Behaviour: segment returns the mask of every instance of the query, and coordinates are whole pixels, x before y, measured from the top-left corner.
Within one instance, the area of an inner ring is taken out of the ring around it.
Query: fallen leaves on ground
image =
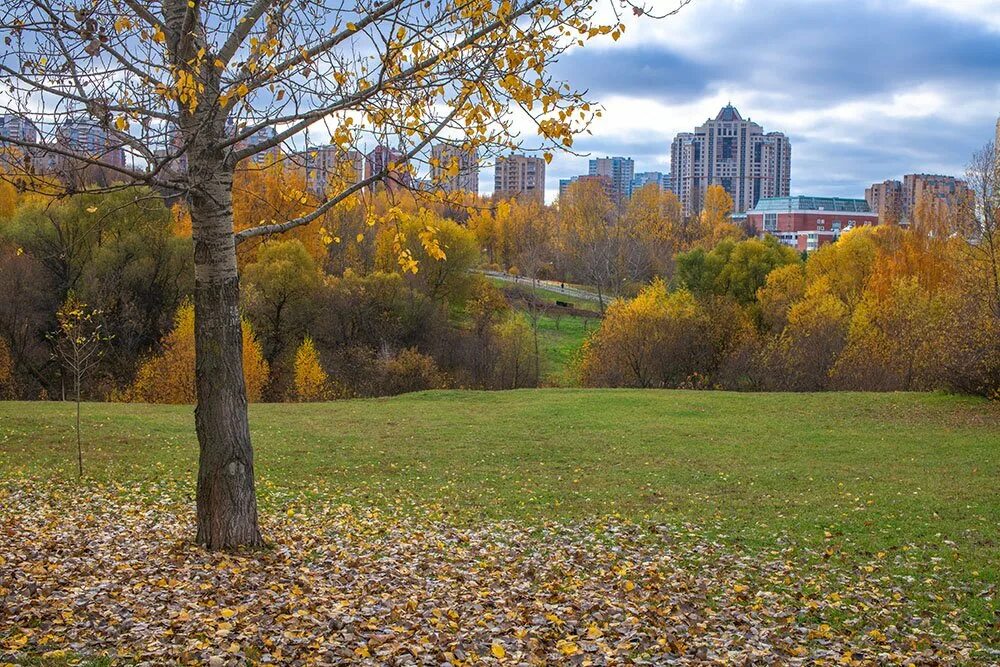
[[[520,664],[733,664],[832,665],[976,663],[989,649],[964,636],[958,612],[943,621],[920,613],[879,557],[850,571],[806,567],[783,551],[742,552],[704,538],[694,525],[640,526],[617,518],[585,523],[524,526],[511,522],[491,522],[470,529],[433,518],[354,507],[303,497],[262,516],[268,548],[239,555],[206,552],[193,544],[193,508],[169,494],[138,493],[96,485],[73,486],[20,480],[0,484],[0,662],[30,655],[108,656],[126,662],[232,665],[250,663],[431,665]]]

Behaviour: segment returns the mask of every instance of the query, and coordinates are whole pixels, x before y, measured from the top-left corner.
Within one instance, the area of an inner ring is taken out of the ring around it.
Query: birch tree
[[[478,153],[482,159],[515,148],[550,154],[572,146],[573,136],[587,127],[597,110],[590,99],[550,74],[550,67],[565,51],[598,36],[621,37],[623,12],[650,15],[649,8],[624,0],[10,0],[0,11],[2,111],[25,119],[32,130],[8,138],[6,147],[21,156],[19,186],[30,187],[41,169],[56,172],[63,189],[143,183],[166,195],[185,198],[190,213],[194,248],[197,400],[195,420],[200,448],[197,496],[197,542],[214,549],[260,544],[242,361],[236,246],[310,224],[343,201],[387,180],[411,186],[429,164],[428,148],[435,139]],[[258,224],[236,231],[233,222],[234,176],[249,160],[265,163],[309,151],[319,143],[348,152],[377,144],[391,149],[387,158],[358,178],[331,180],[312,209],[292,219],[269,218],[263,209]],[[416,262],[401,251],[401,268],[416,271]],[[438,171],[450,179],[452,166]]]

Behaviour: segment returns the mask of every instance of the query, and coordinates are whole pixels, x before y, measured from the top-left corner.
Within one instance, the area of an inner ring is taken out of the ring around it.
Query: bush
[[[637,387],[676,387],[688,382],[696,373],[705,374],[712,364],[714,354],[710,319],[689,291],[683,289],[671,293],[658,278],[632,301],[617,300],[611,304],[600,327],[585,344],[581,366],[581,380],[588,386]]]
[[[445,376],[438,368],[437,364],[433,358],[420,352],[413,348],[407,348],[381,362],[381,395],[396,395],[404,393],[443,388],[447,387],[447,380]]]

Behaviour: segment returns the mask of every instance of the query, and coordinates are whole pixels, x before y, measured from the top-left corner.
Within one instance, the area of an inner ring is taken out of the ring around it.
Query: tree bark
[[[239,310],[239,289],[232,212],[232,170],[221,163],[192,166],[192,182],[197,184],[190,195],[195,261],[196,428],[200,449],[197,495],[197,542],[210,549],[231,549],[243,546],[258,546],[263,542],[259,531],[254,481],[253,452],[250,439],[243,365],[241,320]]]
[[[76,413],[76,432],[78,463],[78,478],[82,478],[83,469],[82,452],[82,442],[80,428],[80,392],[81,378],[78,370],[75,374],[75,391]]]

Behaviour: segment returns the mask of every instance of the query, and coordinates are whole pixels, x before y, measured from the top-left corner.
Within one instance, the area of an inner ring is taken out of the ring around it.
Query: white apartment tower
[[[726,105],[713,120],[709,119],[693,133],[681,133],[676,136],[671,146],[672,185],[687,214],[695,214],[700,211],[708,185],[721,185],[734,199],[734,213],[742,213],[753,208],[761,198],[790,196],[790,142],[784,134],[776,132],[766,133],[760,125],[742,117],[733,105]]]

